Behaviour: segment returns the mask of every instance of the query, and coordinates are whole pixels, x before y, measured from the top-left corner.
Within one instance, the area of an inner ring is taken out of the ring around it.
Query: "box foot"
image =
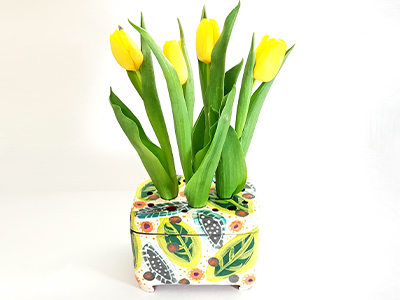
[[[246,291],[250,289],[251,289],[252,286],[250,285],[239,285],[238,288],[240,291]]]
[[[143,285],[139,284],[140,288],[144,291],[148,293],[154,293],[155,291],[155,286],[153,286]]]

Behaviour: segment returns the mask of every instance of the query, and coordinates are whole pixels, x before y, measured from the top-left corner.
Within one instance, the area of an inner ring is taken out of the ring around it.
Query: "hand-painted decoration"
[[[223,237],[225,230],[226,221],[224,217],[220,215],[209,210],[200,210],[192,214],[193,218],[200,227],[207,237],[212,247],[217,248],[221,248],[223,244]]]
[[[157,238],[158,244],[170,260],[174,263],[185,268],[190,268],[194,267],[199,263],[201,255],[201,247],[200,240],[195,231],[189,226],[183,222],[172,222],[167,218],[162,219],[157,232],[158,233]]]
[[[238,235],[221,248],[215,255],[215,258],[220,262],[215,266],[209,265],[206,272],[207,280],[215,282],[228,278],[232,275],[239,275],[247,271],[252,267],[253,267],[257,259],[258,253],[258,230],[245,235]]]
[[[151,281],[155,279],[164,284],[172,284],[176,283],[176,279],[172,270],[167,264],[167,263],[151,244],[146,244],[141,251],[143,259],[148,267],[149,271],[143,274],[143,279]]]
[[[137,217],[141,219],[147,218],[162,217],[173,215],[178,213],[182,211],[183,210],[189,210],[191,209],[187,202],[188,201],[171,201],[163,203],[159,203],[149,206],[149,205],[145,208],[137,210],[136,213]]]
[[[238,285],[240,290],[246,290],[251,288],[256,278],[256,263],[258,252],[258,206],[256,199],[254,185],[248,180],[243,190],[231,199],[219,199],[216,193],[214,181],[210,189],[210,198],[206,206],[198,209],[189,208],[184,192],[185,181],[183,176],[179,176],[177,180],[180,188],[177,198],[168,201],[158,198],[152,201],[147,194],[150,190],[153,195],[159,195],[151,181],[147,180],[139,186],[131,212],[131,229],[132,249],[134,257],[135,274],[141,288],[148,292],[153,292],[156,285],[171,284],[190,285],[194,284],[209,285]]]

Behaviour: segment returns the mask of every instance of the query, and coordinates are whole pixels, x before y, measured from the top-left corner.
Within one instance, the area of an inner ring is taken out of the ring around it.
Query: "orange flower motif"
[[[180,196],[182,197],[186,197],[185,193],[184,192],[183,190],[181,193],[180,191]]]
[[[243,279],[242,282],[242,283],[246,285],[250,285],[254,283],[256,279],[255,275],[251,274],[246,275]]]
[[[238,220],[237,221],[233,221],[229,226],[229,229],[234,232],[239,232],[243,227],[243,222]]]
[[[146,233],[148,233],[152,231],[153,231],[154,227],[153,223],[151,222],[145,221],[140,224],[141,230]]]
[[[135,208],[142,208],[146,206],[147,205],[146,202],[142,201],[135,201],[137,202],[133,202],[135,203],[133,204]]]
[[[191,280],[198,281],[204,279],[205,275],[203,271],[200,269],[196,269],[198,268],[194,269],[193,269],[189,271],[189,277]]]

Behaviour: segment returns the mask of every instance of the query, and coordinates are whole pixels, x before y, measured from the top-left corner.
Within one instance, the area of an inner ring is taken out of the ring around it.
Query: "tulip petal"
[[[286,43],[282,40],[277,41],[272,39],[266,43],[266,46],[260,56],[256,63],[254,70],[254,78],[261,81],[268,82],[274,78],[278,72],[280,68],[284,58],[286,50]]]
[[[265,48],[265,46],[268,40],[269,36],[267,33],[266,36],[265,34],[261,41],[257,47],[255,51],[256,57],[256,61],[257,61],[260,55]]]
[[[179,45],[176,41],[169,41],[165,43],[163,48],[163,52],[166,57],[174,67],[179,77],[181,85],[185,84],[187,81],[188,77],[188,73],[185,59],[184,58],[183,54]]]
[[[130,37],[129,35],[122,30],[116,30],[110,37],[111,49],[114,56],[117,61],[124,69],[134,71],[140,68],[143,61],[143,55],[138,47]]]
[[[135,66],[129,54],[129,53],[124,47],[120,39],[113,35],[111,35],[110,38],[111,50],[115,59],[121,67],[127,70],[135,70]]]
[[[212,26],[213,30],[213,46],[215,45],[218,40],[220,36],[220,30],[218,24],[215,19],[210,19],[210,22]]]
[[[209,19],[202,19],[197,29],[196,34],[196,48],[198,59],[203,62],[207,64],[211,63],[211,56],[214,45],[215,45],[214,40],[214,30],[212,25]]]

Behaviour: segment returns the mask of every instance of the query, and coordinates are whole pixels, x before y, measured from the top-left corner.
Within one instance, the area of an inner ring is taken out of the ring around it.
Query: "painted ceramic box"
[[[236,285],[241,290],[248,290],[256,280],[256,265],[258,253],[258,207],[255,195],[255,188],[249,179],[245,188],[231,199],[219,199],[216,193],[214,181],[211,187],[209,200],[205,207],[198,209],[191,208],[188,204],[184,193],[185,181],[183,176],[178,176],[179,188],[179,193],[177,198],[168,201],[161,199],[150,179],[143,181],[137,190],[131,213],[130,227],[135,273],[136,278],[141,288],[148,292],[154,292],[155,285],[167,285],[176,284],[187,285],[191,284],[210,285]]]

